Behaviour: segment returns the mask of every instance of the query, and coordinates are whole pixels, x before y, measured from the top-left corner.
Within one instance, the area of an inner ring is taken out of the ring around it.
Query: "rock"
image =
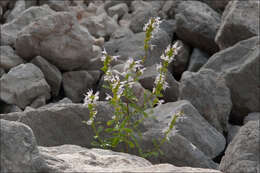
[[[116,5],[109,8],[108,9],[107,11],[109,16],[113,17],[113,16],[117,14],[119,18],[121,18],[126,14],[128,13],[128,6],[124,3],[120,3]]]
[[[55,11],[68,11],[70,10],[69,6],[70,8],[70,4],[71,2],[67,0],[58,1],[56,0],[39,0],[39,4],[41,5],[46,4],[52,9]]]
[[[26,10],[26,4],[25,0],[17,0],[15,3],[15,5],[13,9],[7,17],[6,23],[7,22],[9,22],[16,18],[25,10]]]
[[[112,34],[110,38],[111,39],[118,39],[123,38],[125,37],[130,38],[134,36],[134,34],[129,28],[125,27],[121,27],[119,28],[114,32]]]
[[[33,101],[30,105],[30,108],[34,108],[32,109],[38,108],[45,105],[46,103],[46,101],[45,96],[41,96],[39,97],[34,100]]]
[[[165,31],[168,35],[171,40],[173,39],[173,36],[176,30],[176,21],[174,20],[162,20],[161,24],[160,24],[159,28]]]
[[[223,11],[230,0],[223,0],[219,1],[209,0],[199,0],[205,3],[213,9],[219,12]]]
[[[247,125],[242,126],[238,133],[234,138],[230,144],[228,146],[225,152],[225,156],[221,160],[219,169],[224,172],[235,172],[239,173],[250,172],[255,173],[259,172],[257,171],[259,167],[259,120],[257,121],[251,121],[246,124]]]
[[[226,85],[225,80],[212,70],[203,70],[196,73],[189,72],[187,71],[183,73],[180,83],[180,88],[179,86],[180,92],[179,99],[189,100],[205,119],[221,133],[227,131],[227,125],[232,106],[230,91]]]
[[[215,37],[220,24],[220,15],[212,9],[207,5],[198,1],[184,1],[179,4],[178,8],[178,12],[175,16],[176,22],[176,32],[178,37],[185,42],[186,42],[194,47],[200,48],[202,50],[210,54],[213,54],[218,51],[218,47],[214,40]]]
[[[225,147],[226,142],[224,136],[208,123],[191,104],[191,103],[185,100],[180,100],[180,101],[163,104],[152,109],[146,111],[148,112],[152,110],[151,116],[150,120],[145,120],[144,123],[145,128],[149,130],[153,130],[157,129],[161,131],[166,131],[168,128],[174,115],[182,111],[183,115],[178,118],[176,124],[175,122],[174,129],[170,133],[170,143],[166,142],[165,147],[170,144],[169,148],[173,147],[173,146],[177,147],[178,142],[172,145],[171,142],[175,143],[171,138],[174,138],[174,136],[179,135],[183,137],[194,145],[194,147],[202,152],[208,157],[212,159],[219,155],[223,151]],[[188,161],[187,159],[183,159],[185,156],[185,149],[181,149],[184,153],[179,153],[179,155],[170,155],[167,150],[167,156],[163,157],[174,157],[180,161]],[[191,166],[191,163],[196,160],[195,156],[193,155],[190,161],[187,165]],[[171,153],[177,154],[176,151],[171,151]],[[156,135],[152,138],[159,139]],[[189,151],[189,154],[196,154]],[[173,159],[171,164],[175,164]],[[195,167],[200,167],[203,165],[198,165]],[[153,115],[156,119],[152,118]],[[174,148],[170,150],[175,150]],[[145,131],[144,137],[146,133]],[[145,148],[148,146],[144,146]]]
[[[12,47],[8,46],[0,46],[0,67],[7,71],[14,67],[19,65],[20,64],[24,63],[25,61],[17,55],[15,53]]]
[[[4,69],[0,67],[0,78],[5,74],[5,70]]]
[[[260,112],[252,112],[254,113],[249,113],[244,119],[243,123],[244,125],[250,121],[256,121],[260,120]]]
[[[227,143],[227,144],[231,144],[230,143],[236,135],[238,132],[241,126],[234,125],[228,124],[227,128],[228,127]]]
[[[59,12],[42,18],[37,21],[32,23],[21,31],[18,35],[16,42],[16,50],[19,55],[26,60],[30,60],[37,55],[41,56],[57,67],[61,70],[72,70],[80,67],[84,64],[88,64],[88,63],[93,56],[92,46],[94,41],[93,40],[87,29],[81,26],[73,15],[68,12]]]
[[[18,107],[16,105],[12,105],[3,103],[0,103],[1,107],[0,112],[0,114],[6,114],[14,112],[22,112],[22,110]]]
[[[111,35],[119,26],[116,21],[105,13],[101,13],[101,14],[93,16],[91,16],[87,18],[83,19],[80,21],[81,25],[85,26],[93,36],[97,38],[102,37],[107,38],[108,36],[108,39]]]
[[[77,102],[81,102],[84,97],[84,95],[88,90],[92,89],[95,83],[93,82],[95,82],[92,76],[86,71],[73,71],[69,72],[63,73],[63,86],[65,93],[65,95],[69,98],[74,102],[77,103]]]
[[[0,119],[3,119],[21,122],[29,126],[33,131],[37,141],[38,145],[43,146],[56,146],[66,144],[72,144],[81,146],[86,147],[92,147],[91,143],[93,140],[94,133],[92,127],[82,123],[89,120],[89,112],[87,106],[80,104],[71,104],[56,104],[55,106],[38,108],[39,109],[29,109],[23,112],[17,113],[1,114]],[[96,116],[96,121],[102,121],[104,124],[101,124],[106,128],[105,123],[113,117],[113,110],[109,104],[105,102],[98,102],[97,108],[98,112]]]
[[[39,68],[34,65],[30,63],[26,63],[28,64],[20,64],[20,65],[13,68],[6,74],[0,79],[1,87],[0,94],[0,98],[7,103],[12,104],[14,104],[23,109],[28,105],[30,105],[32,101],[39,97],[43,96],[47,101],[50,97],[50,88],[45,79],[43,74]]]
[[[67,104],[74,103],[68,98],[67,97],[63,98],[64,99],[57,101],[59,102],[51,103],[47,104],[41,107],[42,108],[48,108],[54,106],[65,104]]]
[[[51,93],[53,97],[58,96],[60,90],[62,79],[62,75],[58,68],[51,64],[46,60],[40,56],[36,56],[31,62],[32,63],[38,67],[40,68],[43,73],[46,80],[50,86],[51,88]]]
[[[249,38],[254,36],[259,35],[259,20],[258,20],[260,16],[259,13],[259,1],[250,0],[248,1],[242,1],[236,0],[234,1],[230,1],[225,10],[223,14],[221,24],[216,36],[215,40],[221,50],[234,45],[235,44],[240,41],[245,40]]]
[[[21,123],[17,122],[13,122],[5,120],[0,120],[1,138],[1,173],[18,172],[38,172],[45,171],[44,169],[46,165],[45,162],[40,155],[37,146],[36,140],[34,135],[31,129],[27,126]]]
[[[175,15],[177,12],[178,5],[183,1],[179,0],[173,0],[175,1],[170,0],[166,0],[162,8],[162,12],[165,14],[166,14],[167,17],[171,19],[175,18]]]
[[[179,48],[180,46],[180,48],[177,55],[175,56],[173,61],[169,64],[168,68],[171,73],[175,76],[181,76],[182,73],[187,69],[189,62],[190,57],[190,53],[191,51],[189,46],[180,40],[177,40],[176,43]]]
[[[206,63],[209,58],[209,55],[197,48],[194,48],[191,55],[187,71],[196,72]]]
[[[169,85],[169,89],[168,87],[164,92],[163,90],[163,98],[166,102],[170,102],[175,101],[178,99],[179,93],[179,84],[170,73],[169,71],[166,76],[166,81]],[[154,66],[150,66],[144,71],[143,75],[140,76],[139,81],[143,87],[151,91],[153,90],[154,86],[154,82],[156,78],[157,75],[159,74],[156,69],[156,65],[152,65]]]
[[[259,70],[260,64],[259,41],[259,37],[253,37],[253,38],[240,42],[233,46],[227,49],[221,51],[212,56],[208,61],[203,67],[204,68],[212,69],[220,74],[225,78],[226,84],[231,91],[231,95],[233,106],[232,111],[232,115],[230,118],[237,121],[242,122],[244,117],[249,113],[254,112],[260,112],[259,89],[259,84],[260,74]]]
[[[54,14],[54,11],[50,9],[47,5],[43,6],[37,7],[32,7],[27,9],[24,11],[16,18],[10,22],[5,24],[1,26],[1,45],[12,45],[12,47],[15,43],[17,38],[17,34],[21,31],[27,26],[31,23],[32,23],[38,19],[48,15]],[[26,50],[28,50],[27,47]]]

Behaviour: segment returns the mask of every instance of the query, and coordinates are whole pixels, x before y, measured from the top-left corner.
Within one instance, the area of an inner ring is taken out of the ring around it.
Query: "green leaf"
[[[107,126],[111,126],[114,122],[114,120],[110,120],[107,122]]]

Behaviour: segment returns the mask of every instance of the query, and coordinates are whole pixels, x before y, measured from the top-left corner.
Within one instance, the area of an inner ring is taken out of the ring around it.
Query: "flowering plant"
[[[146,110],[147,108],[162,104],[164,102],[161,98],[162,96],[162,91],[169,87],[166,81],[166,74],[168,66],[177,54],[179,48],[175,43],[172,47],[170,44],[161,56],[161,63],[157,65],[158,75],[155,80],[153,89],[151,93],[144,92],[144,103],[141,105],[136,104],[138,100],[133,91],[133,87],[136,82],[138,82],[139,78],[143,73],[145,69],[143,65],[147,57],[148,50],[154,47],[149,43],[154,36],[158,31],[161,22],[159,17],[155,18],[151,18],[148,23],[143,27],[146,34],[146,37],[144,41],[144,46],[145,56],[140,60],[134,60],[133,58],[129,58],[124,65],[124,71],[121,73],[111,68],[111,60],[117,60],[118,56],[109,56],[104,48],[102,59],[104,65],[101,70],[104,72],[104,81],[108,82],[104,87],[111,91],[111,95],[107,94],[106,101],[107,99],[114,109],[114,116],[106,123],[108,127],[105,129],[100,124],[100,122],[95,122],[95,117],[97,113],[96,103],[99,98],[99,91],[94,94],[92,90],[88,92],[83,103],[87,105],[90,113],[90,119],[85,123],[92,126],[95,134],[94,138],[93,145],[108,149],[115,148],[120,144],[124,144],[125,148],[125,152],[129,152],[129,149],[137,148],[141,156],[146,157],[153,155],[158,155],[158,151],[160,151],[160,147],[168,138],[168,134],[172,129],[179,115],[174,115],[169,127],[165,132],[164,138],[159,141],[154,143],[155,149],[149,152],[143,151],[138,142],[137,138],[142,136],[138,129],[138,125],[151,115]],[[103,131],[110,134],[110,137],[103,139],[100,135]]]

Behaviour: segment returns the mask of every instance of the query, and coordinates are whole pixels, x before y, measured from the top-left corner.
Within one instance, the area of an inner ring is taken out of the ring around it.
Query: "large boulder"
[[[230,1],[223,14],[221,24],[215,39],[220,49],[224,49],[233,45],[240,41],[245,40],[249,38],[254,36],[259,35],[259,16],[260,18],[259,9],[260,2],[255,0],[239,1],[241,0],[232,0],[234,1]]]
[[[22,58],[15,54],[15,52],[12,47],[8,46],[0,46],[0,68],[4,68],[3,69],[8,71],[9,70],[14,67],[25,62]]]
[[[14,7],[7,16],[6,22],[10,22],[11,21],[17,17],[25,10],[26,10],[26,4],[25,0],[17,0],[15,3]]]
[[[177,14],[175,15],[177,28],[176,29],[177,36],[182,40],[190,44],[194,47],[199,48],[210,54],[212,54],[218,51],[218,47],[214,40],[218,29],[220,24],[221,19],[219,14],[209,7],[208,5],[198,1],[184,1],[179,4]]]
[[[203,67],[202,69],[208,68],[213,70],[221,74],[225,78],[226,84],[231,91],[231,95],[233,106],[232,110],[232,115],[231,119],[242,122],[244,117],[249,113],[254,112],[260,112],[259,87],[260,71],[259,73],[260,66],[259,37],[254,37],[247,40],[242,41],[231,47],[221,51],[212,56],[208,61]]]
[[[212,125],[220,132],[222,133],[227,131],[227,125],[232,106],[230,91],[226,85],[225,80],[212,70],[203,70],[196,73],[190,72],[187,71],[183,73],[180,83],[180,93],[179,98],[182,99],[189,100],[195,108],[197,108],[201,115]]]
[[[18,16],[8,23],[5,24],[1,26],[1,44],[4,45],[14,45],[17,37],[17,34],[21,31],[27,26],[31,23],[45,16],[50,15],[55,13],[54,11],[50,9],[47,5],[43,5],[45,6],[35,7],[37,6],[29,8],[24,11]]]
[[[259,169],[259,137],[259,120],[257,121],[251,121],[241,127],[238,133],[232,141],[228,146],[225,152],[225,156],[221,160],[219,169],[224,172],[231,173],[235,172],[240,173],[250,172],[251,173],[257,173]]]
[[[95,81],[91,74],[90,74],[86,71],[71,71],[69,72],[63,73],[63,86],[65,93],[65,95],[69,98],[74,102],[80,102],[83,100],[84,96],[87,92],[89,90],[93,88],[95,83],[94,83]]]
[[[62,79],[62,75],[58,68],[40,56],[36,56],[31,62],[32,63],[38,67],[40,68],[43,73],[46,80],[50,86],[51,88],[51,92],[52,96],[58,96],[61,86]]]
[[[206,53],[197,48],[194,48],[191,55],[189,63],[187,70],[187,71],[196,72],[206,63],[209,58],[209,55]]]
[[[40,19],[32,23],[28,26],[23,29],[18,35],[15,46],[18,54],[23,58],[27,60],[31,60],[35,56],[39,55],[46,59],[51,63],[58,67],[61,70],[72,70],[80,67],[83,65],[88,63],[93,56],[93,52],[92,47],[94,41],[92,36],[89,34],[88,30],[80,25],[75,16],[68,12],[58,12]]]
[[[30,63],[26,63],[28,64],[21,64],[11,69],[7,74],[3,75],[1,79],[0,78],[1,87],[0,94],[0,98],[7,103],[12,104],[14,104],[23,109],[28,105],[29,105],[36,99],[40,97],[44,97],[44,100],[48,100],[50,97],[50,88],[44,77],[44,76],[40,69],[36,66]]]
[[[0,138],[1,146],[0,144],[1,152],[1,173],[20,172],[38,172],[45,171],[44,169],[46,165],[45,162],[40,155],[37,146],[36,140],[34,135],[31,129],[27,126],[21,123],[17,122],[13,122],[5,120],[0,120],[0,127],[1,133]]]
[[[255,121],[260,120],[260,112],[252,112],[254,113],[250,113],[244,118],[243,122],[244,126],[247,122],[251,121]]]

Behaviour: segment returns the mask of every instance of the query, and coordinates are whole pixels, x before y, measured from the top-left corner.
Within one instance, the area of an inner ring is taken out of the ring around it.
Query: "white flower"
[[[162,64],[161,63],[156,65],[156,70],[159,72],[162,68]]]
[[[99,96],[99,92],[97,92],[94,94],[93,95],[93,90],[89,90],[85,96],[84,101],[84,105],[92,104],[96,104],[97,100],[98,102]]]
[[[92,124],[94,120],[95,119],[91,118],[86,122],[88,126],[89,125],[93,125]]]
[[[104,47],[104,50],[102,52],[103,55],[107,55],[107,53]]]
[[[145,67],[140,69],[139,70],[142,75],[146,69]]]
[[[98,100],[99,98],[99,92],[96,92],[93,99],[93,102],[95,105]]]
[[[115,120],[116,116],[115,115],[111,117],[113,118],[111,119]]]
[[[106,56],[104,55],[101,56],[101,61],[105,62],[104,61],[106,60]]]
[[[106,98],[104,99],[108,100],[112,99],[112,96],[106,93]]]
[[[164,90],[170,86],[168,84],[165,80],[163,83],[163,90]]]
[[[160,105],[164,103],[165,101],[162,99],[158,101],[158,105]]]
[[[113,60],[117,61],[120,56],[116,55],[118,56],[112,56],[112,60]]]

